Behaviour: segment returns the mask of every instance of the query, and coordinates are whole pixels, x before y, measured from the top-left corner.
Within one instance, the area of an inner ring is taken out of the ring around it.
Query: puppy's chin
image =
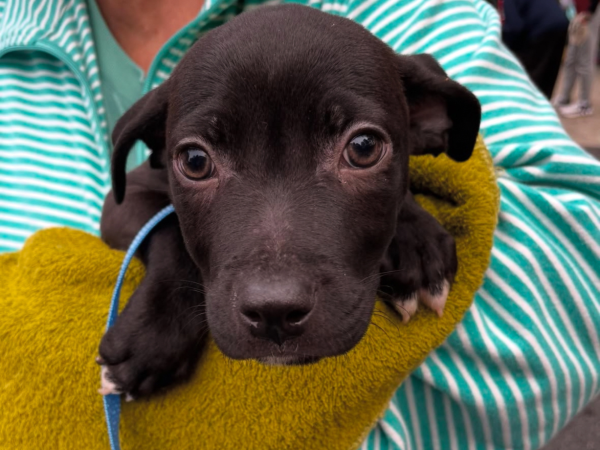
[[[283,342],[276,342],[268,336],[255,335],[251,324],[239,314],[239,309],[228,300],[233,296],[230,292],[208,291],[206,298],[206,316],[211,335],[219,350],[227,357],[234,360],[254,360],[266,365],[307,365],[325,358],[340,356],[349,352],[360,342],[368,328],[375,301],[375,286],[360,285],[348,290],[348,295],[337,295],[341,289],[337,291],[330,289],[314,300],[315,306],[305,322],[303,332],[296,336],[287,336]]]
[[[313,364],[318,362],[322,358],[302,355],[290,355],[288,356],[273,356],[258,358],[256,360],[261,363],[266,365],[273,366],[292,366]]]

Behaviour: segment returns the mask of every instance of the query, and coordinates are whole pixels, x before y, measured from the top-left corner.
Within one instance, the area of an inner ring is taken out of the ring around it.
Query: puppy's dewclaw
[[[108,367],[103,365],[101,368],[101,388],[97,391],[102,395],[117,394],[121,394],[116,384],[109,379],[109,371]]]
[[[438,317],[442,317],[444,308],[445,306],[450,289],[450,283],[445,279],[440,289],[435,289],[429,290],[425,289],[421,289],[419,293],[419,298],[420,302],[436,313]]]

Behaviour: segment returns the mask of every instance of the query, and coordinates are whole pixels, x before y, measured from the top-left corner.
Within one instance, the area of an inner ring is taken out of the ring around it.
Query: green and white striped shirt
[[[534,449],[543,445],[600,390],[600,164],[573,143],[563,130],[551,106],[533,86],[516,59],[501,45],[499,20],[495,11],[483,0],[307,0],[302,3],[358,21],[400,53],[432,53],[454,79],[471,88],[483,105],[482,133],[497,166],[502,197],[491,266],[470,310],[455,332],[400,386],[385,414],[363,444],[362,449]],[[93,37],[84,0],[0,0],[0,251],[17,250],[31,233],[40,228],[67,225],[97,234],[102,201],[109,187],[108,165],[110,148]],[[145,92],[166,79],[187,49],[201,34],[259,3],[251,0],[240,4],[225,0],[207,0],[199,16],[166,44],[156,58],[146,78]]]

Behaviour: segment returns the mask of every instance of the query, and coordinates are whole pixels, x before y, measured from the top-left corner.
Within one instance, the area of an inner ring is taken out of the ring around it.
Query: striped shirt
[[[454,333],[419,367],[395,393],[386,412],[362,445],[362,449],[537,449],[546,442],[600,390],[600,164],[578,147],[566,134],[551,106],[533,85],[515,58],[501,45],[499,15],[483,0],[307,0],[300,2],[357,21],[400,53],[433,53],[452,78],[474,91],[483,106],[481,131],[495,161],[502,197],[491,263],[474,303]],[[97,234],[102,201],[109,187],[108,165],[110,150],[95,49],[84,0],[0,0],[0,250],[17,250],[31,233],[43,227],[68,225]],[[227,0],[207,0],[197,19],[174,36],[158,54],[147,75],[145,92],[166,79],[187,49],[200,36],[245,9],[257,7],[258,1],[246,0],[242,6]]]

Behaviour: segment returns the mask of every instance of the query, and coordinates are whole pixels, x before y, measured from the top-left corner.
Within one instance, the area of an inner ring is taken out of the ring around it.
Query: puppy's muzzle
[[[239,307],[239,319],[243,325],[248,328],[252,336],[271,341],[278,345],[282,345],[285,341],[303,334],[310,318],[313,307],[314,290],[312,284],[296,276],[291,275],[263,276],[256,276],[239,283],[235,293]]]

